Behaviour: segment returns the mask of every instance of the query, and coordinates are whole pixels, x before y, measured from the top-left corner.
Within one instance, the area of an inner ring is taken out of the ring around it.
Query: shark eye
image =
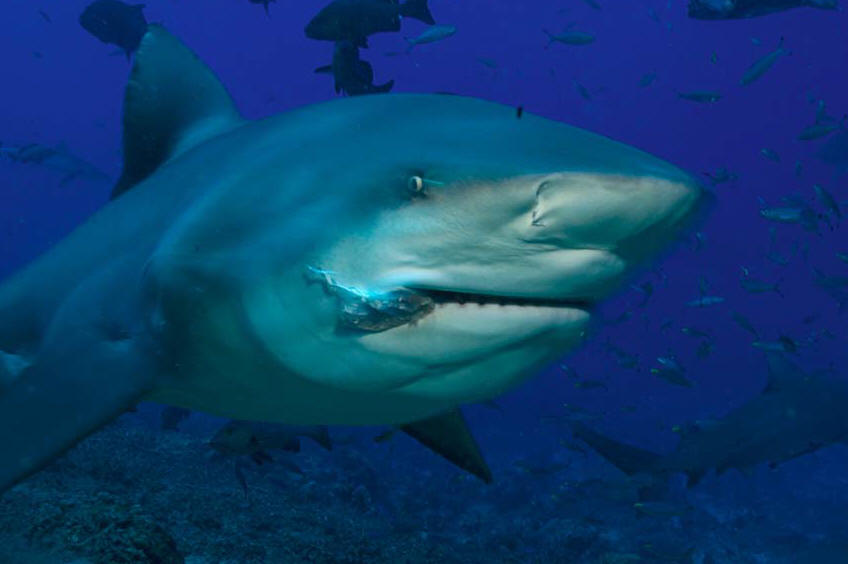
[[[414,175],[409,178],[408,183],[408,189],[414,194],[419,195],[423,195],[425,186],[424,179],[420,176]]]
[[[408,178],[407,186],[410,192],[415,196],[422,197],[426,197],[428,188],[445,185],[444,183],[436,180],[426,178],[419,175],[413,175]]]

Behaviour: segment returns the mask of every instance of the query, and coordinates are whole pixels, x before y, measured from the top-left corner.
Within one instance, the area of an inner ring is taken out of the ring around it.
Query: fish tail
[[[408,0],[400,6],[400,14],[403,16],[413,18],[429,25],[433,25],[436,23],[431,13],[427,4],[428,0]]]
[[[653,474],[657,473],[657,467],[661,456],[653,452],[613,440],[595,431],[580,423],[576,423],[573,427],[574,436],[587,444],[609,462],[628,475],[632,475],[644,473]]]

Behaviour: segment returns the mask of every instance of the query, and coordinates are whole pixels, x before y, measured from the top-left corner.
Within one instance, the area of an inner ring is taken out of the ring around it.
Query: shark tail
[[[580,423],[576,423],[573,427],[574,436],[587,444],[610,463],[629,476],[640,475],[646,475],[648,479],[639,490],[639,500],[647,500],[664,499],[668,494],[670,472],[660,467],[662,456],[656,453],[617,441],[603,435]],[[685,470],[688,488],[697,485],[704,476],[704,472],[700,470]]]
[[[436,23],[431,13],[427,4],[428,0],[408,0],[400,6],[400,14],[403,16],[413,18],[429,25],[433,25]]]
[[[657,472],[658,463],[662,456],[653,452],[616,441],[597,432],[580,423],[576,423],[573,428],[574,436],[587,444],[612,464],[626,474],[630,476],[643,473],[653,474]]]

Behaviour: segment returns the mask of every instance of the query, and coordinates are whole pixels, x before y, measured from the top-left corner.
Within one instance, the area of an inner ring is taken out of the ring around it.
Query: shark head
[[[579,129],[480,100],[446,95],[393,95],[349,99],[315,107],[303,119],[313,128],[327,127],[326,138],[344,140],[309,159],[309,192],[316,195],[298,216],[322,235],[265,290],[251,293],[246,305],[255,333],[280,362],[307,379],[345,390],[400,394],[447,405],[492,398],[527,377],[583,340],[595,304],[613,292],[632,271],[674,240],[698,207],[703,192],[688,174],[641,151]]]

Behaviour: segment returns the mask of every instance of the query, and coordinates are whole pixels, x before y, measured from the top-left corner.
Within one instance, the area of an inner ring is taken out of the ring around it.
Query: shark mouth
[[[548,307],[590,310],[593,304],[586,300],[509,296],[427,288],[401,288],[386,292],[373,292],[338,283],[329,271],[308,267],[306,278],[311,283],[320,283],[326,292],[337,299],[338,307],[337,330],[344,332],[376,333],[416,322],[424,317],[433,313],[439,306],[448,304],[490,306]]]
[[[457,304],[496,305],[505,306],[512,305],[532,307],[559,307],[589,310],[593,304],[587,300],[513,296],[435,289],[413,289],[417,293],[430,297],[435,304]]]

